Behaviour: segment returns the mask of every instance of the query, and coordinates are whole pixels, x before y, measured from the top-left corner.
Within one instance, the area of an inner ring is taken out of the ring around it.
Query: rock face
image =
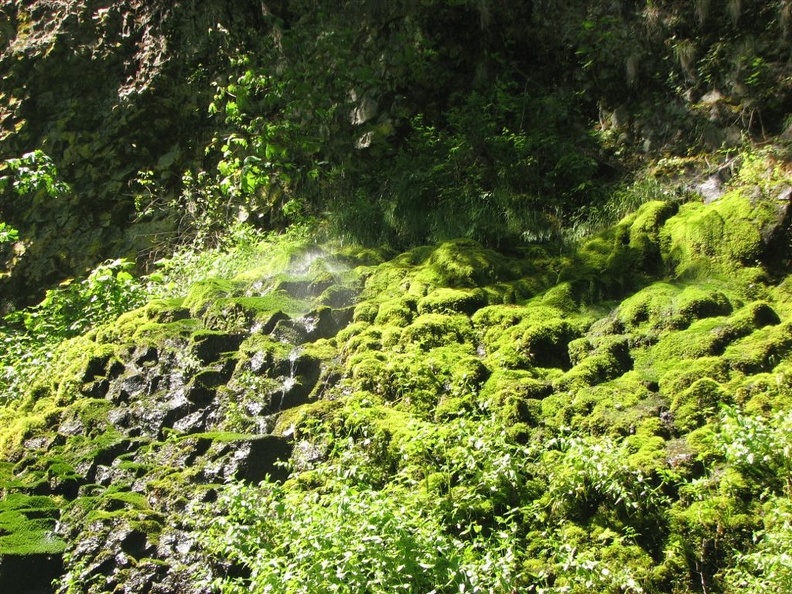
[[[322,266],[320,257],[310,269],[252,281],[205,280],[193,286],[183,300],[151,303],[62,346],[49,375],[37,381],[25,396],[1,410],[7,425],[0,430],[0,592],[207,594],[217,575],[244,574],[245,568],[207,556],[199,537],[218,497],[233,483],[288,479],[287,461],[298,468],[322,459],[327,453],[303,437],[311,419],[342,428],[367,414],[383,465],[399,465],[397,428],[457,419],[485,402],[516,444],[561,427],[632,437],[645,465],[674,459],[675,472],[698,472],[693,455],[679,444],[688,433],[705,426],[729,393],[737,393],[750,406],[767,406],[784,397],[755,379],[788,364],[791,348],[788,293],[760,267],[781,257],[767,252],[788,232],[786,215],[774,202],[749,199],[734,194],[708,205],[649,203],[618,225],[559,258],[536,246],[508,257],[465,239],[417,249],[377,265]],[[343,412],[348,399],[357,401],[355,413]],[[730,241],[739,226],[740,242]]]
[[[267,27],[261,7],[251,4],[239,5],[230,10],[224,1],[117,1],[75,0],[63,1],[0,1],[0,119],[2,123],[0,160],[19,157],[38,148],[51,157],[62,179],[74,190],[69,201],[36,205],[18,201],[11,193],[3,192],[0,201],[3,221],[22,231],[25,242],[13,264],[11,275],[0,278],[0,304],[38,297],[43,288],[111,256],[145,247],[129,232],[129,220],[135,209],[130,191],[141,171],[156,170],[162,183],[159,192],[173,196],[178,194],[182,172],[189,169],[208,126],[205,115],[213,94],[210,81],[228,66],[226,47],[247,48]],[[134,233],[140,236],[164,231],[163,221],[145,220]]]

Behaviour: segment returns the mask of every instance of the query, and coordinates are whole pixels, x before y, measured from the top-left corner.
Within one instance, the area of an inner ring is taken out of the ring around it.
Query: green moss
[[[731,343],[750,335],[755,331],[768,325],[778,324],[780,320],[775,312],[765,302],[755,302],[746,306],[728,318],[722,317],[702,319],[693,323],[684,331],[667,334],[652,350],[652,355],[657,361],[668,362],[678,359],[694,359],[704,357],[721,355]]]
[[[285,314],[293,316],[305,313],[309,308],[308,303],[291,297],[283,292],[273,292],[261,297],[245,297],[219,298],[205,304],[202,321],[205,328],[217,331],[230,332],[246,332],[255,327],[263,328],[265,332],[271,331],[274,324]]]
[[[768,415],[773,412],[779,411],[792,410],[792,364],[786,360],[771,371],[744,376],[740,374],[729,384],[729,388],[733,392],[735,403],[741,406],[746,413],[761,414]]]
[[[382,329],[364,322],[357,322],[349,325],[338,333],[335,339],[339,349],[343,354],[348,355],[354,354],[359,352],[378,351],[382,349]]]
[[[376,318],[379,311],[379,306],[377,303],[373,303],[369,301],[365,301],[356,305],[353,314],[353,323],[364,322],[369,324],[373,323]]]
[[[711,204],[689,203],[682,206],[678,214],[667,221],[661,233],[661,240],[664,259],[677,277],[694,277],[710,273],[714,270],[728,271],[744,265],[752,265],[763,256],[765,245],[764,237],[768,236],[769,232],[780,220],[781,211],[778,205],[767,199],[752,200],[744,196],[738,191],[732,191]]]
[[[433,249],[416,276],[418,280],[435,287],[472,288],[483,286],[502,280],[509,280],[515,277],[515,264],[497,252],[484,248],[476,242],[465,238],[444,243]]]
[[[565,318],[560,310],[543,305],[532,304],[526,307],[504,305],[486,307],[476,312],[472,319],[475,326],[482,334],[482,343],[487,353],[490,364],[494,367],[502,366],[513,368],[545,367],[569,368],[568,343],[582,335],[582,326],[574,320]]]
[[[579,305],[576,300],[573,287],[568,281],[557,285],[546,291],[542,297],[542,304],[556,309],[565,313],[574,313],[579,309]]]
[[[410,350],[404,353],[391,353],[387,356],[377,352],[362,352],[350,357],[347,363],[354,390],[374,393],[420,416],[430,416],[441,398],[453,397],[463,394],[475,393],[488,376],[488,371],[468,346],[453,344],[431,349],[427,352],[419,350]]]
[[[674,424],[680,432],[689,432],[703,425],[714,418],[720,405],[731,402],[731,398],[719,383],[709,378],[702,378],[693,383],[690,387],[673,397],[671,403],[671,412],[673,416]]]
[[[548,383],[536,378],[534,374],[528,371],[512,370],[495,370],[481,390],[479,400],[488,404],[488,408],[493,408],[505,426],[523,423],[530,427],[538,425],[541,419],[541,407],[540,400],[548,396],[553,389]]]
[[[650,326],[658,326],[664,312],[670,309],[671,303],[678,290],[675,286],[667,283],[656,282],[622,301],[619,305],[616,312],[617,318],[628,327],[636,329],[645,325]]]
[[[279,415],[273,430],[273,435],[300,438],[304,431],[308,431],[317,424],[332,424],[337,414],[345,404],[339,400],[319,400],[283,411]]]
[[[630,244],[639,243],[646,241],[642,237],[647,237],[650,242],[657,242],[660,238],[660,232],[666,221],[677,213],[679,209],[679,205],[675,202],[661,201],[650,201],[645,203],[633,214],[626,219],[623,224],[629,225],[630,233]]]
[[[203,316],[209,306],[214,302],[220,299],[239,296],[245,286],[240,283],[228,280],[214,279],[206,279],[195,283],[190,287],[187,295],[183,302],[183,307],[188,308],[193,318],[199,318]]]
[[[401,344],[405,347],[415,347],[426,350],[454,343],[472,343],[474,338],[473,327],[469,319],[463,315],[447,315],[431,313],[418,316],[404,331],[401,336]]]
[[[67,544],[54,534],[56,521],[60,514],[60,506],[53,498],[42,496],[34,496],[18,493],[6,495],[0,502],[0,556],[7,555],[59,554],[65,550]]]
[[[380,304],[374,322],[379,325],[385,325],[389,324],[401,327],[406,327],[413,321],[416,315],[416,302],[414,298],[408,297],[401,297],[386,301]]]
[[[190,311],[183,306],[183,299],[158,299],[151,301],[144,306],[135,310],[120,315],[117,320],[102,326],[92,332],[94,340],[99,343],[117,343],[129,341],[137,332],[139,328],[143,326],[179,325],[190,318]]]
[[[614,379],[632,369],[632,360],[627,338],[623,336],[609,336],[599,339],[598,344],[593,351],[585,354],[580,361],[558,380],[555,386],[557,390],[566,390],[576,386],[589,386]],[[580,357],[581,353],[576,352],[581,345],[580,342],[568,349]]]
[[[666,311],[664,325],[673,329],[684,329],[690,326],[694,321],[711,317],[726,316],[732,313],[733,309],[732,304],[727,296],[719,290],[695,285],[691,285],[683,288],[673,301],[670,309]]]
[[[44,434],[55,426],[60,419],[65,407],[61,406],[56,398],[49,397],[22,402],[16,407],[11,407],[6,411],[8,415],[0,428],[0,453],[7,457],[12,458],[14,452],[20,452],[25,441],[35,436]]]
[[[459,313],[468,315],[472,315],[476,311],[487,304],[487,297],[484,291],[479,289],[475,290],[464,290],[445,288],[440,288],[432,291],[425,297],[418,301],[417,308],[419,314],[433,313],[448,314],[454,314]]]
[[[758,373],[773,370],[792,350],[792,323],[786,322],[778,325],[765,327],[757,330],[745,338],[736,342],[728,347],[723,354],[724,358],[732,368],[746,374]]]

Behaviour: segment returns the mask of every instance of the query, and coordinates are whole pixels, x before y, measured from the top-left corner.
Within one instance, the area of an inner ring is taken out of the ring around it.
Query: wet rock
[[[186,416],[173,423],[173,429],[181,433],[187,434],[198,433],[206,430],[207,426],[207,411],[203,409]]]
[[[159,359],[159,352],[157,348],[153,346],[147,345],[138,347],[131,356],[131,362],[138,367],[142,367],[147,364],[156,363]]]
[[[121,403],[128,402],[132,399],[146,392],[150,382],[148,378],[141,374],[136,374],[130,376],[124,377],[116,389],[109,388],[106,396],[116,403]]]
[[[328,306],[335,309],[347,308],[353,305],[359,294],[359,290],[339,285],[332,285],[323,292],[315,301],[321,305]]]
[[[308,330],[304,324],[291,319],[287,319],[278,321],[270,335],[274,339],[281,342],[296,345],[306,342],[308,335]]]
[[[266,319],[260,320],[254,323],[251,329],[251,333],[270,334],[278,323],[284,320],[288,320],[289,316],[280,311],[277,311],[268,316]]]
[[[268,474],[277,480],[286,480],[288,472],[285,468],[275,466],[276,462],[288,459],[292,450],[292,445],[284,438],[269,435],[255,438],[241,444],[234,454],[233,459],[237,466],[234,478],[238,480],[243,480],[253,483],[261,482]]]
[[[220,360],[222,354],[225,353],[238,350],[245,337],[240,334],[231,334],[206,332],[204,333],[198,333],[193,336],[192,349],[197,357],[205,366]]]
[[[99,378],[99,379],[83,385],[81,392],[84,396],[91,398],[104,398],[108,392],[110,387],[110,383],[108,379],[104,378]]]

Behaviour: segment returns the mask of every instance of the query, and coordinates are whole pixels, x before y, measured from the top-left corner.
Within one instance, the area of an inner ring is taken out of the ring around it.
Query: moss
[[[414,265],[413,258],[414,250],[377,267],[366,277],[364,287],[360,297],[363,301],[370,300],[380,301],[399,297],[408,294],[418,293],[418,297],[423,296],[422,289],[414,287],[410,277],[410,273]]]
[[[730,376],[729,364],[720,357],[703,357],[698,359],[680,361],[669,367],[659,380],[659,388],[661,392],[671,397],[687,389],[697,381],[704,378],[710,378],[720,383],[726,383]]]
[[[309,403],[279,413],[272,435],[290,437],[300,439],[306,430],[310,436],[310,429],[317,424],[332,423],[337,414],[345,404],[339,400],[320,400]]]
[[[347,434],[365,439],[368,461],[373,467],[386,468],[394,468],[406,463],[415,447],[421,448],[426,446],[415,439],[420,434],[430,435],[432,430],[430,424],[418,418],[407,410],[387,405],[369,392],[356,392],[347,399],[342,409],[338,410],[337,422],[341,423]],[[383,476],[383,480],[388,480],[388,476]]]
[[[732,313],[733,309],[730,301],[726,295],[719,290],[711,289],[697,285],[683,287],[681,292],[675,298],[669,311],[664,312],[666,319],[663,324],[672,329],[684,329],[690,326],[694,321],[711,317],[726,316]]]
[[[754,331],[769,325],[778,324],[780,320],[775,312],[765,302],[755,302],[746,306],[727,318],[722,317],[702,319],[691,324],[686,330],[666,335],[653,349],[652,356],[659,361],[671,361],[675,359],[693,359],[703,357],[721,355],[730,344],[753,333]]]
[[[729,403],[731,399],[721,385],[710,378],[702,378],[693,383],[690,387],[673,397],[671,403],[671,411],[676,428],[681,432],[689,432],[703,425],[714,418],[720,405]]]
[[[313,302],[317,305],[322,305],[334,308],[342,308],[352,306],[355,302],[359,293],[360,289],[355,287],[350,287],[334,284],[322,292]]]
[[[282,361],[287,360],[294,347],[262,334],[251,334],[241,342],[236,353],[239,359],[236,368],[240,370],[245,369],[257,372],[262,371],[272,366],[278,361]]]
[[[413,321],[416,315],[416,302],[414,298],[408,297],[406,298],[402,297],[386,301],[380,304],[374,322],[379,325],[385,325],[389,324],[401,327],[406,327]]]
[[[46,368],[46,374],[36,375],[28,390],[28,396],[39,400],[45,395],[53,395],[61,405],[70,403],[79,397],[84,384],[108,375],[110,366],[118,362],[117,349],[114,345],[101,344],[85,336],[81,336],[61,342],[54,351],[51,364]]]
[[[631,452],[627,461],[630,467],[638,469],[647,474],[659,471],[667,466],[666,440],[662,437],[657,435],[647,435],[638,432],[634,435],[626,438],[625,442],[628,446]]]
[[[460,239],[444,243],[434,248],[415,277],[429,286],[459,288],[473,288],[487,285],[502,280],[509,280],[517,276],[514,269],[515,264],[500,254],[488,249],[469,239]]]
[[[614,379],[632,369],[633,362],[631,356],[627,338],[623,336],[610,336],[600,339],[596,348],[585,356],[563,376],[557,381],[555,386],[557,390],[566,390],[576,386],[589,386]],[[570,351],[575,352],[577,346],[573,346]]]
[[[342,264],[352,268],[360,266],[374,267],[384,263],[395,255],[387,246],[377,247],[348,246],[334,247],[333,252],[333,256]]]
[[[734,396],[735,402],[747,413],[768,415],[773,412],[792,409],[792,365],[786,360],[771,371],[744,376],[740,374],[728,385]]]
[[[629,226],[630,232],[630,244],[639,243],[644,241],[643,237],[647,237],[650,242],[657,242],[660,238],[660,232],[666,221],[677,213],[679,209],[679,205],[675,202],[663,201],[650,201],[645,203],[633,214],[629,216],[625,222]]]
[[[672,284],[656,282],[621,301],[616,312],[617,318],[625,325],[630,328],[636,329],[645,325],[651,326],[659,326],[663,312],[668,310],[674,296],[678,293],[678,289]]]
[[[524,423],[529,427],[537,426],[541,419],[541,407],[540,400],[548,396],[553,389],[548,383],[536,378],[531,372],[515,370],[495,370],[492,375],[483,386],[479,395],[481,401],[487,403],[488,408],[493,408],[505,426]]]
[[[773,201],[764,199],[754,200],[745,197],[738,191],[732,191],[711,204],[689,203],[682,206],[678,214],[667,221],[661,233],[661,241],[664,258],[677,277],[694,277],[717,270],[728,271],[744,265],[752,265],[762,258],[765,247],[765,239],[780,221],[781,209]]]
[[[592,386],[577,386],[568,391],[557,390],[550,396],[542,400],[542,422],[548,426],[558,428],[565,427],[573,430],[596,435],[609,435],[621,437],[633,434],[638,426],[646,419],[659,416],[663,410],[667,410],[670,401],[664,396],[654,391],[651,386],[636,371],[629,371],[613,380]]]
[[[365,301],[356,305],[353,314],[353,323],[364,322],[370,324],[374,322],[379,311],[379,304]]]
[[[345,355],[351,355],[359,352],[378,351],[382,349],[382,329],[364,322],[357,322],[349,325],[338,333],[335,339],[341,353]]]
[[[157,299],[149,302],[143,307],[120,315],[117,320],[102,326],[93,331],[93,339],[99,343],[116,343],[125,342],[135,335],[139,327],[146,325],[155,326],[175,324],[176,325],[190,318],[190,311],[183,306],[183,299]]]
[[[199,281],[191,285],[185,298],[182,305],[190,311],[193,318],[201,318],[210,304],[219,299],[239,296],[243,291],[245,286],[240,283],[228,280],[216,279],[217,278]]]
[[[308,303],[295,299],[284,293],[276,292],[259,297],[247,297],[219,298],[205,305],[202,317],[203,326],[207,329],[225,332],[246,332],[253,328],[265,333],[271,332],[276,322],[286,315],[298,315],[306,312],[309,308]]]
[[[67,544],[55,535],[55,526],[60,513],[60,505],[53,498],[42,496],[34,496],[21,494],[7,494],[0,502],[0,555],[17,555],[22,556],[40,554],[59,554],[65,550]]]
[[[559,280],[570,285],[575,300],[585,303],[590,303],[606,299],[620,297],[626,292],[635,288],[641,284],[643,276],[638,268],[638,254],[627,244],[623,229],[613,228],[587,241],[575,251],[570,262],[560,273]]]
[[[430,313],[418,316],[413,323],[404,329],[401,338],[401,343],[404,347],[408,346],[426,350],[454,343],[472,343],[474,338],[472,323],[465,315],[447,315]]]
[[[17,408],[11,409],[9,417],[0,429],[0,452],[7,457],[13,457],[13,453],[21,450],[25,441],[37,435],[42,435],[55,426],[60,419],[65,407],[59,405],[56,399],[51,397],[24,402]]]
[[[542,297],[542,304],[556,309],[564,313],[575,313],[579,308],[579,304],[577,303],[572,285],[568,282],[563,282],[553,287],[545,292]]]
[[[723,356],[731,368],[745,374],[750,374],[770,371],[778,365],[792,350],[792,323],[786,322],[778,325],[765,327],[757,330],[750,335],[731,345],[725,350]]]
[[[436,313],[445,314],[454,314],[459,313],[471,316],[476,311],[487,304],[487,297],[484,291],[479,289],[475,290],[464,290],[445,288],[440,288],[434,290],[420,300],[417,305],[418,314]]]
[[[440,399],[446,399],[477,392],[479,387],[486,379],[489,372],[469,346],[452,344],[425,351],[413,349],[403,353],[391,353],[387,355],[379,352],[363,351],[349,358],[347,362],[352,390],[374,393],[417,415],[426,417],[431,416]]]
[[[582,335],[582,328],[574,320],[566,319],[561,311],[553,307],[532,304],[526,307],[509,306],[507,305],[486,307],[478,311],[472,318],[476,328],[483,332],[482,341],[492,365],[514,368],[547,367],[569,368],[568,343]]]
[[[385,392],[386,386],[384,383],[387,377],[387,365],[385,355],[377,351],[371,351],[364,350],[348,358],[346,366],[353,386],[356,391],[366,391],[381,395]]]

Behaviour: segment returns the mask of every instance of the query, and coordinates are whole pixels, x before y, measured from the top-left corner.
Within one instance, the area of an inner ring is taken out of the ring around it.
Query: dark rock
[[[357,290],[339,285],[333,285],[326,289],[316,300],[319,304],[338,309],[343,308],[347,308],[354,303],[359,293]]]
[[[130,530],[120,536],[120,546],[123,551],[134,558],[140,558],[148,555],[152,553],[153,549],[148,542],[146,534],[138,530]]]
[[[286,480],[289,470],[275,465],[276,462],[288,459],[291,454],[292,446],[290,442],[284,438],[269,435],[252,439],[240,445],[234,457],[238,464],[234,479],[243,480],[253,483],[261,482],[268,474],[276,480]]]
[[[297,345],[304,343],[308,337],[308,331],[303,323],[300,323],[290,319],[287,319],[278,321],[270,335],[273,339],[290,344]]]
[[[117,390],[109,389],[106,395],[116,403],[120,403],[127,402],[132,399],[145,392],[149,382],[147,378],[140,374],[124,377],[120,382],[120,386]]]
[[[278,311],[273,313],[265,320],[260,321],[255,325],[253,330],[254,332],[266,335],[270,334],[278,323],[284,320],[288,320],[289,316],[280,311]]]
[[[201,362],[205,365],[213,363],[219,360],[224,352],[225,353],[238,350],[245,337],[240,334],[210,333],[208,332],[197,334],[193,337],[193,342],[192,347],[195,354]]]
[[[87,363],[85,371],[81,380],[83,384],[91,382],[98,377],[106,375],[107,367],[110,360],[110,355],[98,355],[96,356],[92,356]]]
[[[107,394],[111,385],[107,378],[99,378],[99,379],[83,385],[81,392],[83,395],[91,398],[104,398]]]
[[[189,385],[186,396],[189,401],[197,406],[202,407],[209,405],[214,400],[216,393],[216,389],[212,387],[203,384],[199,381],[195,381]]]
[[[207,411],[203,409],[186,416],[173,423],[173,429],[180,433],[189,434],[202,432],[206,430],[207,426]]]
[[[155,346],[141,346],[136,349],[132,355],[131,360],[136,366],[141,367],[148,363],[156,363],[159,359],[159,352]]]

